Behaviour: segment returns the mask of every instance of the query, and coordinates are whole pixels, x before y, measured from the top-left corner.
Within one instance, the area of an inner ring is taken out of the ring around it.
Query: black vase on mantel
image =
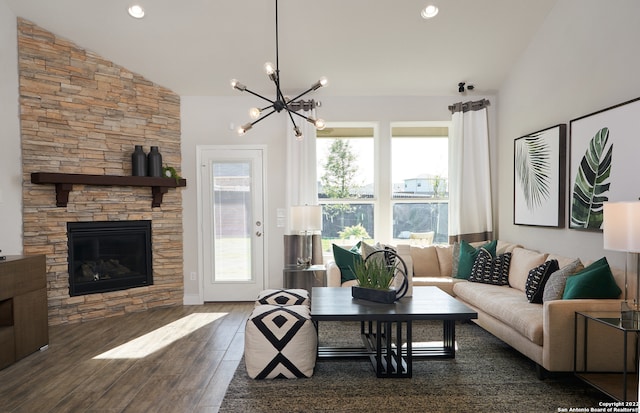
[[[132,176],[147,176],[147,156],[143,150],[142,145],[135,145],[135,149],[132,155]]]
[[[155,177],[162,177],[162,156],[159,151],[157,146],[151,146],[151,149],[147,157],[148,176]]]

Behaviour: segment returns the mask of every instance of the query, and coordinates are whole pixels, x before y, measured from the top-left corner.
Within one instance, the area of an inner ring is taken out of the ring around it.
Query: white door
[[[252,301],[265,286],[264,269],[263,178],[263,165],[264,149],[251,149],[207,146],[198,148],[200,168],[200,205],[202,228],[201,248],[204,301]]]

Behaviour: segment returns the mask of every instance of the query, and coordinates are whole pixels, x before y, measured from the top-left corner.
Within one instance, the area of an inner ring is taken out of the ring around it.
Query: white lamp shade
[[[604,203],[603,214],[603,233],[604,249],[609,250],[629,252],[640,252],[640,202],[609,202]]]
[[[304,206],[295,206],[291,207],[290,216],[290,226],[291,230],[296,232],[311,231],[322,231],[322,206],[310,206],[306,205]]]

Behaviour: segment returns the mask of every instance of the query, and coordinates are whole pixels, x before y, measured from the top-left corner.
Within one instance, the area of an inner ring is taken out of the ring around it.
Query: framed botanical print
[[[565,196],[566,144],[566,124],[561,124],[517,138],[514,142],[514,224],[560,228],[564,226]]]
[[[603,219],[603,204],[609,201],[616,202],[637,200],[640,195],[640,181],[639,177],[640,161],[640,98],[626,102],[570,121],[570,196],[569,227],[574,229],[593,230],[601,230]]]

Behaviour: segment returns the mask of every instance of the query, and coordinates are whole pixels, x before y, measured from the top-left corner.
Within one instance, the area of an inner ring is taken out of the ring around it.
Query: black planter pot
[[[396,290],[392,289],[386,290],[379,290],[370,288],[366,288],[358,286],[352,286],[352,297],[357,299],[361,299],[380,303],[391,304],[395,302],[396,298]]]

